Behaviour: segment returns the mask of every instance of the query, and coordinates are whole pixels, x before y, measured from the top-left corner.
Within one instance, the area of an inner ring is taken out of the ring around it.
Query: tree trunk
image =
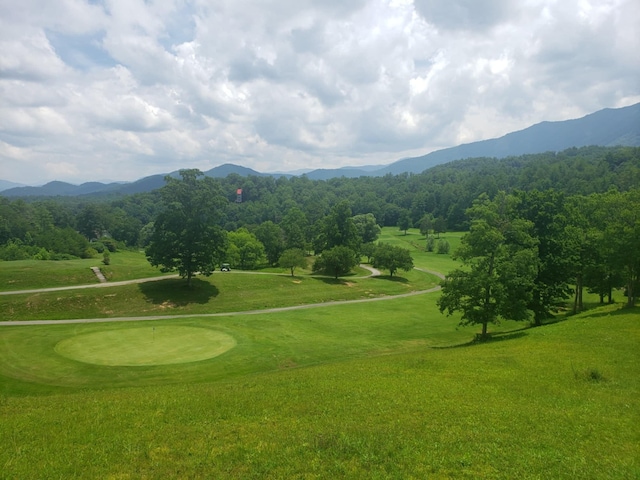
[[[575,293],[573,310],[573,314],[576,314],[577,312],[582,310],[582,275],[578,275],[576,278],[576,288]]]
[[[486,321],[482,323],[482,335],[481,333],[482,339],[486,339],[487,337],[487,325],[488,325]]]

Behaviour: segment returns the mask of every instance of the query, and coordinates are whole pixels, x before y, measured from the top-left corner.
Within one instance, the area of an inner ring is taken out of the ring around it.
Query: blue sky
[[[129,180],[184,168],[208,169],[224,163],[235,163],[264,172],[381,164],[451,146],[496,137],[541,121],[575,118],[603,108],[631,105],[640,101],[640,4],[635,0],[324,0],[220,0],[216,2],[200,0],[0,0],[0,179],[35,185],[50,181]]]

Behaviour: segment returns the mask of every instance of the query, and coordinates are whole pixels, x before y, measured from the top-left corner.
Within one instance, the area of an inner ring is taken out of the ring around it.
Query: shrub
[[[117,250],[117,243],[114,239],[110,238],[103,238],[102,237],[101,242],[110,252],[116,252]]]
[[[105,249],[105,245],[102,242],[98,241],[93,241],[95,242],[91,242],[91,247],[97,251],[99,253],[103,253]]]
[[[435,244],[435,240],[433,236],[431,235],[430,234],[427,238],[426,244],[426,248],[428,252],[433,252],[434,250]]]
[[[105,265],[110,265],[110,253],[109,251],[105,251],[104,250],[102,263]]]
[[[448,254],[450,250],[450,246],[448,242],[445,240],[439,240],[437,244],[437,253],[440,254]]]
[[[38,260],[49,260],[51,259],[51,255],[49,251],[48,251],[44,248],[40,248],[40,249],[33,257],[33,259]]]

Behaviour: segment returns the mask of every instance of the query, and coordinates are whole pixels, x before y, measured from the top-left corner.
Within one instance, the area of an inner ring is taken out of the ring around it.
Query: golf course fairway
[[[224,333],[210,329],[186,326],[157,326],[148,327],[107,330],[78,335],[64,339],[55,346],[56,353],[65,357],[85,363],[110,366],[143,366],[176,364],[200,361],[220,355],[234,347],[236,343],[234,338]]]

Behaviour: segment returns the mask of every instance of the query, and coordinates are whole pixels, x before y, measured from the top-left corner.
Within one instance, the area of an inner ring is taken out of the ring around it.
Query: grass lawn
[[[467,344],[474,331],[455,328],[455,321],[435,314],[434,298],[427,296],[384,302],[371,309],[358,304],[279,314],[153,322],[157,326],[191,327],[225,333],[237,340],[237,345],[221,355],[201,362],[137,367],[107,366],[78,362],[56,353],[56,345],[63,341],[100,332],[125,332],[141,328],[133,324],[71,325],[6,327],[0,331],[1,347],[0,440],[0,464],[5,478],[420,478],[637,478],[640,473],[640,396],[639,312],[605,307],[544,327],[520,330],[506,324],[490,343]]]
[[[215,274],[188,290],[176,279],[123,287],[0,297],[0,311],[14,319],[83,317],[183,313],[192,317],[137,322],[0,326],[0,478],[131,479],[154,478],[352,478],[627,479],[640,478],[640,309],[590,305],[592,310],[536,328],[510,321],[490,328],[491,340],[480,344],[472,341],[479,328],[457,327],[458,317],[445,317],[436,309],[437,292],[373,303],[331,304],[318,308],[246,315],[197,316],[214,311],[226,312],[354,298],[359,299],[423,289],[437,284],[436,277],[415,270],[395,278],[315,278],[310,276]],[[424,237],[384,228],[382,239],[412,249],[417,267],[445,272],[456,266],[449,256],[423,252]],[[453,247],[460,234],[444,234]],[[131,275],[140,261],[132,259]]]
[[[131,285],[64,291],[0,296],[1,319],[5,321],[37,319],[92,318],[112,317],[232,312],[344,300],[363,299],[406,293],[433,288],[440,280],[432,275],[415,270],[392,277],[383,276],[375,278],[344,277],[337,280],[326,277],[248,274],[236,272],[224,273],[218,272],[207,278],[199,277],[193,280],[193,287],[189,289],[183,279],[175,278]]]
[[[119,281],[158,276],[164,275],[158,269],[151,266],[142,252],[120,251],[111,254],[111,264],[107,266],[102,264],[100,258],[56,261],[27,260],[6,262],[0,261],[0,291],[21,290],[100,283],[89,267],[95,266],[100,267],[108,281]]]

